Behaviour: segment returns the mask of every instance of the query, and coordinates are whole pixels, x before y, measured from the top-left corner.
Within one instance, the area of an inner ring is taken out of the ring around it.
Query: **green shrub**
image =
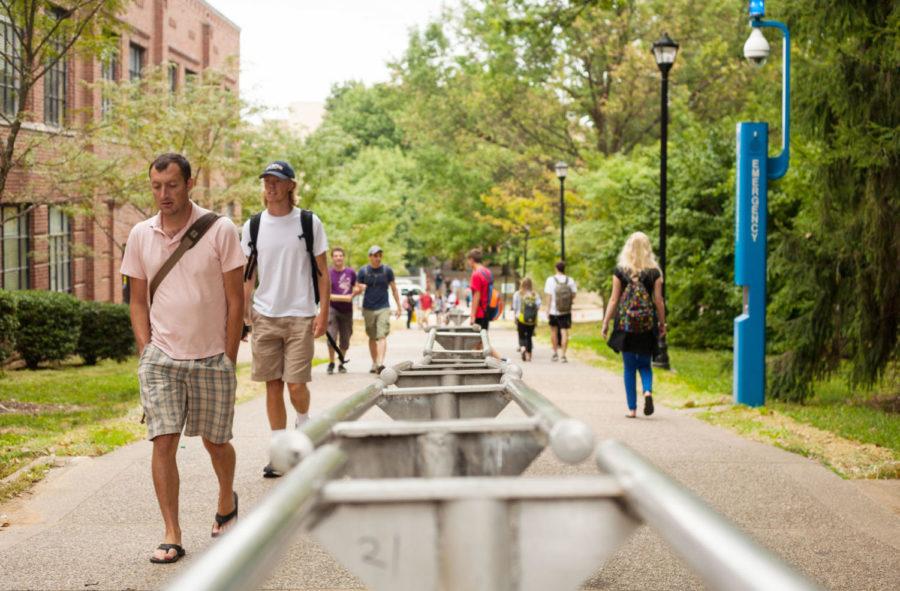
[[[77,352],[84,360],[87,365],[95,365],[99,359],[113,359],[121,362],[133,353],[134,341],[130,321],[130,315],[128,305],[94,302],[82,302],[81,329],[77,348]]]
[[[23,291],[15,293],[19,325],[16,335],[16,349],[30,369],[35,369],[40,361],[62,360],[75,353],[79,338],[81,318],[81,308],[78,300],[69,294],[44,291]]]
[[[15,336],[19,325],[17,315],[17,310],[16,299],[12,293],[4,290],[0,290],[0,364],[6,361],[15,350]]]

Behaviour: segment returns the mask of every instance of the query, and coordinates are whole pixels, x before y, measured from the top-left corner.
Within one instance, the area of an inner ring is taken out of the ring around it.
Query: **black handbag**
[[[618,328],[614,328],[607,341],[608,346],[616,353],[621,353],[625,343],[626,333]]]

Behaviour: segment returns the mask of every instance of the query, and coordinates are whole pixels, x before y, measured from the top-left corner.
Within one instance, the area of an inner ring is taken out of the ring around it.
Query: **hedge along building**
[[[148,66],[168,66],[170,84],[173,91],[184,85],[188,77],[206,69],[237,71],[240,55],[240,28],[202,0],[131,0],[121,15],[116,55],[111,59],[69,54],[34,87],[27,101],[31,116],[20,135],[55,134],[54,141],[65,141],[65,130],[101,118],[104,106],[100,90],[90,85],[101,80],[121,81],[138,79]],[[7,183],[8,198],[0,206],[0,288],[52,290],[71,293],[80,299],[122,302],[121,249],[133,225],[145,217],[133,207],[98,203],[101,215],[90,218],[68,215],[64,208],[68,198],[28,169],[12,170]],[[7,113],[16,106],[6,99],[16,84],[7,63],[13,48],[12,25],[0,17],[0,50],[6,59],[0,60],[0,105]],[[239,84],[237,74],[225,77],[224,85],[236,94]],[[37,149],[32,157],[37,161],[50,157],[46,147]],[[215,173],[200,179],[206,184],[221,182]],[[15,198],[16,194],[35,196],[33,203]],[[0,141],[5,141],[6,126],[0,121]],[[146,167],[149,163],[134,163]]]

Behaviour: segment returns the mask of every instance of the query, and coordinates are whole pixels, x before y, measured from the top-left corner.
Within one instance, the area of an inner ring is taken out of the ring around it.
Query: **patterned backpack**
[[[618,306],[617,323],[617,328],[626,333],[643,333],[652,331],[654,327],[654,308],[651,296],[638,275],[630,278],[625,287]]]

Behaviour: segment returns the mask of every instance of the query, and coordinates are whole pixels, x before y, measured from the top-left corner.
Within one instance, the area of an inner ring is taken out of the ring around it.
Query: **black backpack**
[[[304,240],[311,264],[311,271],[315,302],[319,305],[320,299],[318,285],[318,279],[322,273],[318,268],[314,252],[313,217],[313,211],[301,209],[301,235],[297,237]],[[249,245],[251,252],[245,269],[244,278],[245,282],[249,280],[256,268],[258,261],[257,243],[262,212],[251,216],[249,226],[250,236]]]

